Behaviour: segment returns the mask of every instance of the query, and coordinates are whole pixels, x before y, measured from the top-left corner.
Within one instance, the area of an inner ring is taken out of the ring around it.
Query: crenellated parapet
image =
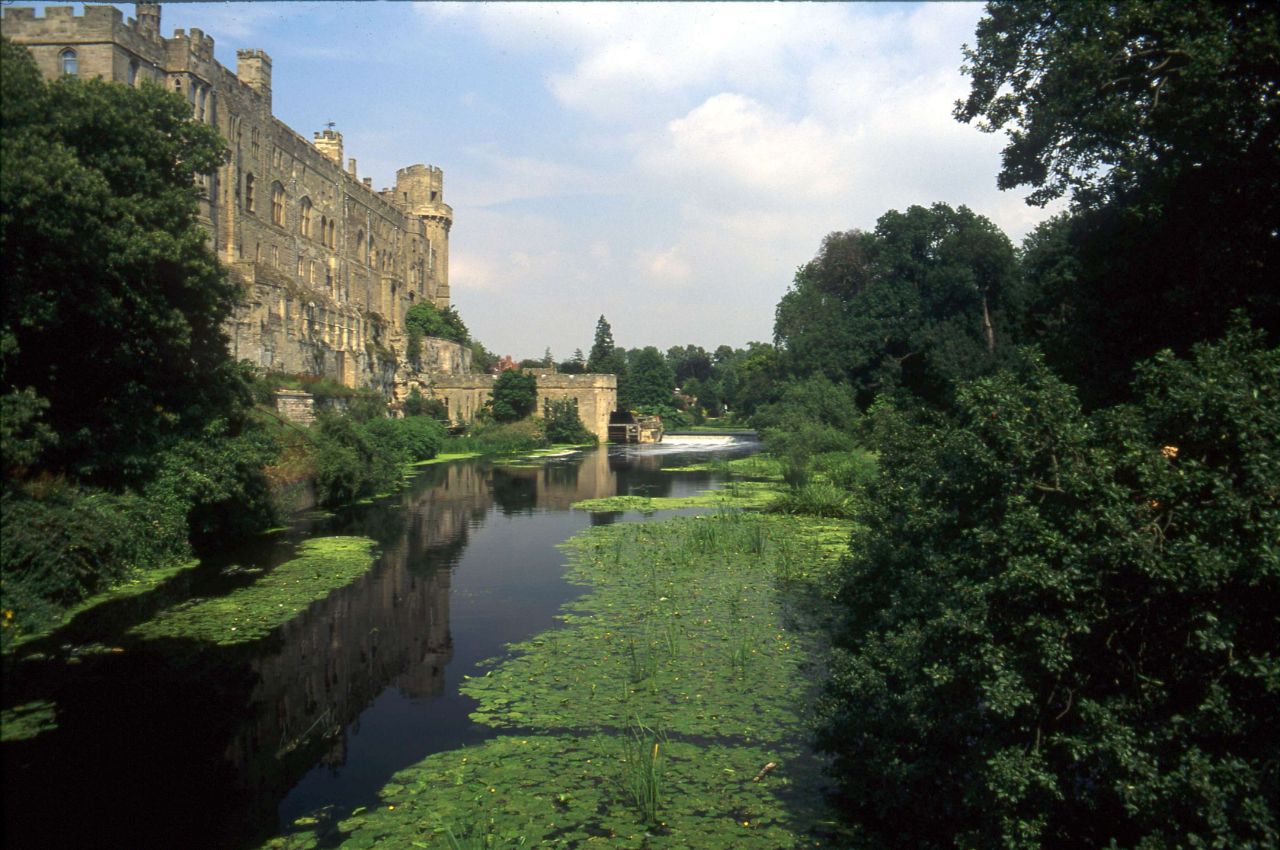
[[[113,6],[86,6],[80,15],[70,7],[4,8],[0,13],[0,32],[29,50],[47,79],[67,74],[137,86],[150,82],[187,99],[195,119],[215,126],[228,143],[229,159],[217,172],[200,177],[199,220],[208,230],[212,247],[245,294],[227,329],[234,355],[270,369],[321,374],[351,385],[389,389],[405,347],[404,316],[414,304],[425,299],[439,307],[449,307],[448,240],[454,214],[443,200],[443,172],[435,166],[414,165],[398,172],[396,189],[375,191],[369,178],[358,176],[354,157],[344,162],[343,135],[331,126],[306,139],[272,115],[272,58],[259,48],[239,49],[234,72],[216,61],[214,39],[196,27],[162,36],[160,4],[138,3],[135,18],[127,19]],[[449,363],[462,356],[440,352]]]

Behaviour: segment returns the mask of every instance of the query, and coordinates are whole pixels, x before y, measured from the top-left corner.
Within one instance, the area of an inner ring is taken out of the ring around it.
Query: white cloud
[[[843,169],[839,161],[840,144],[828,129],[809,116],[794,122],[749,98],[736,94],[721,93],[713,96],[685,116],[669,123],[661,143],[640,156],[644,165],[652,171],[687,180],[704,181],[726,191],[746,190],[751,193],[794,193],[807,197],[828,195],[841,189]]]

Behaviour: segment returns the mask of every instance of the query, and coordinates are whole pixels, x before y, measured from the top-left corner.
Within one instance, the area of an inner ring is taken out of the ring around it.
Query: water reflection
[[[565,584],[559,543],[588,524],[614,518],[567,510],[574,501],[617,495],[684,495],[709,486],[710,473],[663,473],[662,468],[708,457],[691,447],[683,453],[604,449],[532,463],[461,462],[427,468],[394,497],[325,517],[302,518],[270,548],[241,552],[240,564],[269,567],[289,558],[297,542],[312,536],[355,533],[378,540],[381,558],[365,576],[308,609],[266,640],[248,647],[216,648],[188,641],[126,643],[127,622],[113,628],[126,652],[88,656],[73,667],[58,659],[25,666],[16,686],[7,674],[5,703],[51,697],[58,702],[58,728],[30,741],[4,744],[5,842],[10,847],[249,847],[295,817],[330,803],[340,812],[372,803],[391,774],[432,752],[482,740],[491,732],[468,721],[471,702],[456,692],[461,677],[514,641],[554,625],[556,612],[578,589]],[[195,585],[207,590],[218,582],[203,579]]]

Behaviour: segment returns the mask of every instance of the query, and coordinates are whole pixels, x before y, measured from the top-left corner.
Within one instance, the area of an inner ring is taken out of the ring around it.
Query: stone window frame
[[[65,76],[78,76],[78,55],[75,49],[69,47],[62,50],[58,55],[60,72]]]
[[[246,212],[255,213],[255,191],[256,177],[251,173],[245,175],[244,205]]]
[[[312,226],[313,204],[309,197],[305,196],[300,200],[300,234],[303,238],[312,239]]]
[[[136,59],[131,59],[128,68],[128,85],[135,88],[138,84],[138,80],[140,68],[140,62]]]
[[[330,249],[336,250],[337,241],[336,236],[336,223],[334,219],[330,219],[328,225],[328,245]]]
[[[282,227],[286,225],[285,205],[286,201],[285,189],[279,181],[274,181],[272,185],[272,202],[271,219],[273,224]]]

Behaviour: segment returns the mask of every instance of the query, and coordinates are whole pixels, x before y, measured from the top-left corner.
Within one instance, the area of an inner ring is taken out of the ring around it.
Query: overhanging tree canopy
[[[154,86],[131,87],[66,77],[46,85],[25,50],[3,40],[0,109],[0,255],[3,259],[2,392],[9,398],[26,389],[48,401],[45,418],[58,437],[40,465],[112,484],[144,473],[160,439],[191,431],[227,410],[237,390],[222,328],[237,296],[207,246],[207,235],[197,221],[197,175],[211,173],[223,160],[226,148],[213,127],[192,120],[187,102]]]

